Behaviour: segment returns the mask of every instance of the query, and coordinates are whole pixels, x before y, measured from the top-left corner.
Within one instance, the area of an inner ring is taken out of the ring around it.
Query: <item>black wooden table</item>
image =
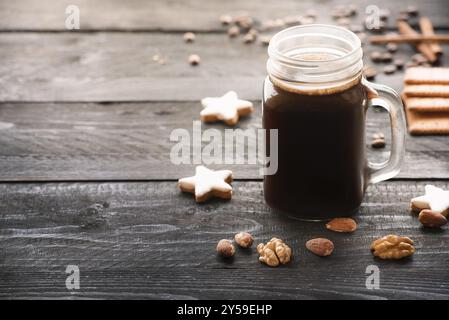
[[[356,217],[360,228],[352,235],[332,233],[321,223],[298,222],[273,214],[264,202],[261,179],[256,165],[212,166],[231,169],[235,172],[234,195],[231,201],[213,200],[201,205],[195,203],[191,195],[181,194],[176,186],[176,179],[193,174],[194,166],[172,164],[169,160],[171,131],[176,128],[192,129],[192,121],[199,118],[200,98],[219,95],[235,89],[242,98],[255,101],[256,114],[238,123],[239,128],[259,128],[261,88],[265,74],[266,48],[258,44],[244,45],[241,38],[229,39],[217,16],[245,11],[260,21],[302,13],[308,8],[318,9],[318,22],[331,22],[328,12],[336,3],[332,1],[255,1],[184,0],[163,1],[77,0],[81,15],[81,30],[67,31],[64,26],[66,6],[74,2],[63,0],[29,1],[2,1],[0,8],[0,298],[107,298],[208,299],[212,298],[299,299],[323,298],[400,299],[449,299],[449,256],[447,227],[437,231],[424,229],[409,209],[410,198],[421,195],[427,182],[449,190],[449,136],[407,137],[406,157],[401,173],[392,180],[371,186]],[[214,254],[217,241],[244,230],[253,233],[257,243],[278,235],[292,246],[294,258],[289,265],[273,269],[259,263],[254,247],[251,252],[238,251],[234,259],[225,262]],[[373,258],[368,247],[374,239],[388,234],[406,235],[415,240],[417,251],[413,257],[400,261],[383,261]],[[361,14],[368,3],[392,10],[392,17],[409,4],[419,4],[422,14],[430,16],[439,32],[449,29],[449,5],[444,0],[391,2],[393,1],[358,1]],[[333,240],[337,249],[331,257],[321,258],[305,250],[304,242],[319,235]],[[386,113],[373,109],[368,115],[367,136],[381,130],[389,138],[389,123]],[[80,271],[80,290],[67,290],[65,282],[67,265],[77,265]],[[368,290],[365,284],[369,264],[380,268],[380,289]],[[403,73],[388,76],[379,74],[376,80],[400,91]],[[203,62],[197,67],[191,67],[186,60],[190,53],[199,53]],[[368,147],[370,159],[386,159],[389,153],[387,149],[374,151]],[[197,40],[191,44],[184,44],[182,36],[185,31],[197,32]],[[408,58],[415,52],[406,45],[401,45],[398,56]],[[152,61],[156,53],[168,60],[162,65]],[[446,49],[442,64],[449,66],[449,53]],[[224,125],[214,124],[202,128],[227,129]],[[360,13],[353,21],[363,20]],[[393,17],[388,27],[395,26]]]

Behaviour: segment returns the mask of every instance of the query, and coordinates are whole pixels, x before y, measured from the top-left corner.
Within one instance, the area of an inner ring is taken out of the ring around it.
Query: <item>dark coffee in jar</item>
[[[367,185],[388,179],[397,174],[404,154],[405,122],[401,99],[395,91],[385,86],[370,83],[362,77],[363,55],[360,40],[355,34],[344,28],[326,25],[305,25],[288,28],[278,33],[271,39],[268,49],[269,58],[267,62],[268,76],[265,80],[263,96],[263,127],[267,130],[277,130],[277,141],[270,141],[271,135],[266,134],[265,150],[277,150],[277,170],[264,176],[264,192],[266,203],[276,211],[301,219],[318,220],[353,215],[362,203]],[[384,163],[372,163],[367,160],[365,149],[365,125],[367,108],[374,103],[386,109],[390,115],[392,139],[390,159]]]
[[[337,217],[353,213],[361,204],[366,184],[365,138],[366,90],[359,80],[351,86],[325,92],[303,92],[287,91],[267,80],[265,87],[265,91],[271,91],[263,105],[263,125],[265,129],[278,129],[278,171],[273,175],[264,176],[265,201],[271,206],[286,212],[292,216],[314,219]]]

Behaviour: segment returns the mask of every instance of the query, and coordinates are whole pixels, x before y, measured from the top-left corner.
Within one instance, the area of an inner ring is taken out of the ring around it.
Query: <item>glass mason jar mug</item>
[[[263,128],[278,130],[277,149],[277,172],[264,176],[264,196],[268,205],[277,211],[299,219],[318,220],[351,215],[356,212],[362,202],[367,185],[388,179],[398,174],[404,153],[405,123],[402,102],[397,93],[389,87],[368,82],[362,75],[363,55],[359,38],[349,30],[339,27],[327,25],[305,25],[288,28],[275,35],[271,40],[268,49],[269,58],[267,64],[268,76],[265,80],[263,94]],[[391,156],[385,163],[371,163],[366,159],[365,131],[366,111],[372,105],[381,106],[389,112],[391,124]],[[265,149],[270,151],[270,136],[266,134]]]

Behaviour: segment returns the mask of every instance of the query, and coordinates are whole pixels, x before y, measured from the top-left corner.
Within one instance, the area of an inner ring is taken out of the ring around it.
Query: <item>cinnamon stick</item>
[[[440,35],[436,34],[432,35],[421,35],[387,35],[371,36],[369,39],[372,44],[393,43],[416,43],[428,41],[434,41],[444,43],[449,43],[449,34]]]
[[[428,43],[424,42],[420,42],[414,45],[416,46],[416,47],[418,51],[419,51],[425,56],[428,61],[432,63],[436,61],[437,57],[435,53],[433,52]],[[397,23],[400,34],[416,36],[420,34],[414,30],[407,22],[403,21],[398,21]]]
[[[433,26],[431,20],[427,17],[421,17],[419,21],[420,26],[422,34],[426,36],[427,35],[435,35]],[[442,55],[443,51],[440,45],[435,41],[429,42],[429,44],[432,51],[437,55]]]

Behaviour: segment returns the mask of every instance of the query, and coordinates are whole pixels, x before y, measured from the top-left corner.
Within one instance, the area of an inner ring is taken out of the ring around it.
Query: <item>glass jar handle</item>
[[[398,94],[392,89],[386,86],[369,82],[365,79],[363,79],[364,85],[369,89],[368,96],[368,106],[370,107],[374,105],[379,106],[388,111],[391,124],[391,137],[392,141],[390,158],[384,162],[378,163],[373,163],[368,160],[369,178],[369,183],[377,183],[392,178],[398,174],[405,154],[405,137],[406,125],[402,101]]]

